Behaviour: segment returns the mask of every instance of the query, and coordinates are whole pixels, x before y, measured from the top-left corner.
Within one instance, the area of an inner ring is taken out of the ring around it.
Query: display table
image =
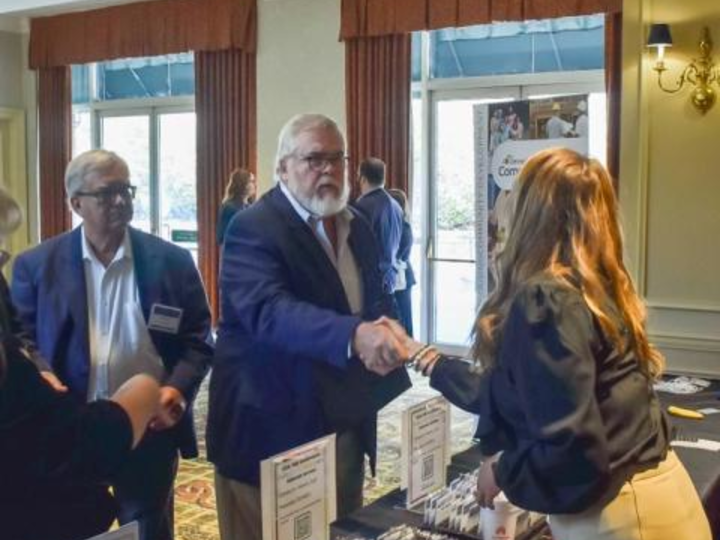
[[[673,447],[685,466],[701,498],[708,517],[715,540],[720,540],[720,452],[680,447]],[[714,380],[709,388],[696,394],[676,395],[662,392],[658,393],[664,406],[674,405],[691,409],[720,408],[720,381]],[[693,420],[674,417],[669,417],[672,425],[682,437],[694,437],[720,441],[720,414],[711,414],[700,420]]]
[[[373,538],[392,527],[404,523],[414,526],[421,526],[422,516],[404,509],[405,495],[404,490],[396,489],[371,504],[332,524],[331,531],[331,539],[360,537]],[[680,447],[673,447],[687,469],[690,476],[700,495],[711,525],[714,540],[720,540],[720,452]],[[713,381],[709,388],[697,394],[685,395],[676,395],[662,392],[658,393],[664,408],[670,405],[693,409],[720,408],[720,381]],[[671,424],[682,437],[694,437],[720,441],[720,414],[707,415],[703,420],[693,420],[674,417],[670,417]],[[463,473],[476,469],[480,461],[480,453],[477,446],[473,446],[454,456],[448,471],[448,481]],[[540,540],[546,537],[546,531],[541,530],[523,536],[523,540]]]
[[[345,518],[339,520],[331,525],[331,539],[336,540],[359,537],[374,538],[390,528],[404,523],[409,525],[418,527],[422,525],[422,515],[405,509],[405,490],[396,489]],[[448,483],[459,475],[476,469],[480,462],[479,446],[473,446],[454,456],[448,469]],[[517,540],[543,540],[548,537],[544,534],[545,526],[537,526],[521,536]],[[454,535],[460,538],[469,538],[461,535]]]

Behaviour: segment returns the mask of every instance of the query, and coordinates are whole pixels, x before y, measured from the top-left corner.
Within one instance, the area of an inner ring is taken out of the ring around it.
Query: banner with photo
[[[513,205],[510,194],[513,185],[525,161],[536,152],[550,147],[567,147],[587,156],[589,148],[588,134],[588,95],[573,95],[550,98],[474,105],[475,166],[476,262],[476,283],[477,305],[481,306],[488,293],[493,290],[496,279],[493,263],[504,247],[508,233]]]

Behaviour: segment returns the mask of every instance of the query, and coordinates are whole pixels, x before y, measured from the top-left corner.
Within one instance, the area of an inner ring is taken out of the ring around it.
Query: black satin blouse
[[[495,470],[497,484],[514,504],[526,509],[551,514],[579,512],[598,502],[611,500],[625,481],[636,472],[653,466],[665,458],[669,442],[668,426],[649,378],[643,373],[633,351],[616,350],[604,337],[597,322],[578,291],[552,280],[532,282],[517,294],[505,324],[496,365],[481,374],[472,369],[470,364],[461,360],[441,359],[432,370],[431,384],[453,403],[480,416],[477,435],[485,455],[503,452]]]

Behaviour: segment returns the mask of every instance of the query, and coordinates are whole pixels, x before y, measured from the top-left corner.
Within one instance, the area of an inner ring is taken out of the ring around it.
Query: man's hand
[[[402,359],[406,361],[425,346],[423,343],[416,341],[407,334],[405,330],[399,322],[393,319],[383,316],[373,322],[373,324],[386,326],[390,330],[398,341],[405,348],[406,356]]]
[[[150,423],[150,428],[159,431],[168,429],[176,425],[182,417],[186,408],[186,402],[183,396],[176,388],[169,386],[164,386],[160,388],[160,407],[158,413]]]
[[[357,327],[353,340],[353,350],[359,357],[367,369],[383,376],[389,373],[401,365],[407,357],[407,351],[404,346],[386,325],[364,322]]]
[[[476,496],[477,501],[480,506],[492,509],[494,508],[493,501],[501,491],[496,482],[493,466],[499,459],[502,453],[498,453],[488,458],[482,464],[478,474]]]
[[[57,392],[64,393],[68,391],[68,389],[57,377],[53,372],[49,371],[39,371],[44,380]]]

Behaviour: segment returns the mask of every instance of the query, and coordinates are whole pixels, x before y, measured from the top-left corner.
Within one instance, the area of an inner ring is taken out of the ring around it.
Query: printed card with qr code
[[[330,435],[275,456],[261,462],[261,489],[263,524],[263,538],[271,540],[328,540],[329,524],[336,519],[335,436]]]

